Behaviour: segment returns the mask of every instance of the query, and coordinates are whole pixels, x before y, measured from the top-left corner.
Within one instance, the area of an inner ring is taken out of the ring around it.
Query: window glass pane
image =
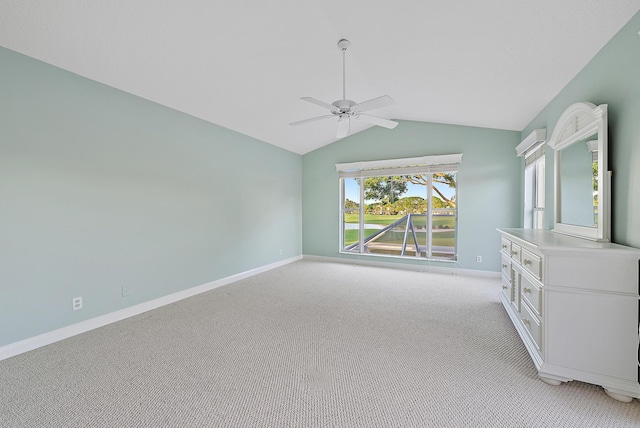
[[[437,258],[451,260],[455,260],[456,256],[456,228],[457,222],[456,189],[457,186],[455,173],[436,173],[433,177],[432,218],[432,239],[431,254],[432,258]]]
[[[401,198],[402,194],[406,192],[406,184],[399,177],[389,176],[364,178],[365,213],[364,224],[365,222],[364,239],[365,253],[399,255],[399,248],[397,241],[399,232],[398,223],[402,216],[398,214],[397,203]]]
[[[536,175],[535,182],[536,190],[535,188],[536,197],[534,219],[533,227],[537,229],[542,229],[544,226],[544,218],[545,196],[545,160],[543,156],[536,164]]]
[[[545,161],[542,157],[536,164],[535,168],[535,176],[536,174],[535,183],[535,191],[536,197],[535,208],[543,209],[545,204]]]
[[[424,218],[421,222],[423,226],[420,231],[411,214],[424,214],[426,207],[425,197],[426,193],[424,185],[419,176],[387,176],[385,177],[370,177],[365,179],[366,212],[365,217],[365,252],[373,254],[383,254],[401,256],[411,255],[420,257],[420,244],[423,248],[426,244],[426,238],[424,226]]]
[[[534,163],[530,163],[525,169],[524,174],[524,228],[530,228],[539,229],[543,228],[544,218],[545,188],[545,161],[544,157],[540,157]]]
[[[535,228],[535,217],[536,189],[535,182],[536,170],[535,165],[526,166],[524,173],[524,228]]]
[[[360,195],[360,188],[359,181],[353,178],[343,179],[344,188],[343,211],[343,251],[354,252],[359,252],[359,244],[360,204],[359,205]]]

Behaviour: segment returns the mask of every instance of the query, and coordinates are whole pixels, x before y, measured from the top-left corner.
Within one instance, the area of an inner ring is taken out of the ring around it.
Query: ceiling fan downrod
[[[342,50],[343,58],[343,100],[346,100],[346,51],[349,47],[350,46],[350,42],[346,39],[341,39],[340,41],[339,39],[337,46]]]

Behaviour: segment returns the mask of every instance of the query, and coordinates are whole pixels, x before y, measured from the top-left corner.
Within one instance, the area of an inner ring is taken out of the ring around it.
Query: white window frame
[[[457,174],[462,158],[462,154],[450,154],[446,155],[435,155],[410,158],[355,162],[336,164],[336,169],[339,173],[340,193],[339,213],[340,217],[340,227],[339,252],[347,254],[354,254],[344,251],[344,203],[345,197],[344,178],[365,178],[379,176],[413,175],[420,174],[427,175],[428,179],[426,200],[427,206],[427,230],[431,230],[432,212],[432,197],[433,193],[432,184],[433,173],[442,172],[453,172]],[[364,196],[364,186],[360,186],[359,215],[360,222],[359,227],[360,233],[358,254],[382,257],[398,257],[407,258],[404,256],[369,254],[364,251],[363,240],[365,211]],[[457,261],[457,246],[458,234],[456,229],[456,251],[453,260],[444,260],[431,258],[432,244],[432,233],[427,233],[427,257],[415,257],[422,260]],[[458,206],[456,202],[456,224],[458,216]],[[459,191],[456,185],[456,197]]]
[[[544,229],[545,195],[545,145],[546,129],[536,129],[516,147],[517,156],[524,157],[524,186],[523,193],[524,197],[523,212],[523,228]]]

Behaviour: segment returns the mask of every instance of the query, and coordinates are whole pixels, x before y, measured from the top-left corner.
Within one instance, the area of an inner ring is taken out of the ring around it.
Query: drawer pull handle
[[[506,264],[502,264],[502,268],[505,269],[507,269],[508,266]]]
[[[517,255],[518,253],[518,251],[511,251],[511,255]]]
[[[523,263],[525,264],[523,265],[531,265],[532,263],[532,261],[528,259],[524,259]]]
[[[508,246],[503,244],[502,247],[503,249],[507,249],[508,247]]]
[[[527,319],[523,319],[523,324],[528,326],[529,324],[530,326],[530,321]]]
[[[502,288],[504,290],[508,289],[506,288],[508,287],[503,285]]]
[[[525,288],[527,287],[523,288],[523,292],[526,293],[530,293],[531,291],[531,289],[529,288]]]

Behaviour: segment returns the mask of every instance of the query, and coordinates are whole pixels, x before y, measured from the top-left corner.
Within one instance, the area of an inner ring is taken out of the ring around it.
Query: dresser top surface
[[[501,234],[524,241],[533,245],[538,248],[541,252],[560,251],[576,251],[603,250],[620,252],[630,254],[636,253],[640,256],[640,249],[625,246],[608,242],[601,242],[565,235],[548,230],[536,229],[509,228],[497,229]]]

